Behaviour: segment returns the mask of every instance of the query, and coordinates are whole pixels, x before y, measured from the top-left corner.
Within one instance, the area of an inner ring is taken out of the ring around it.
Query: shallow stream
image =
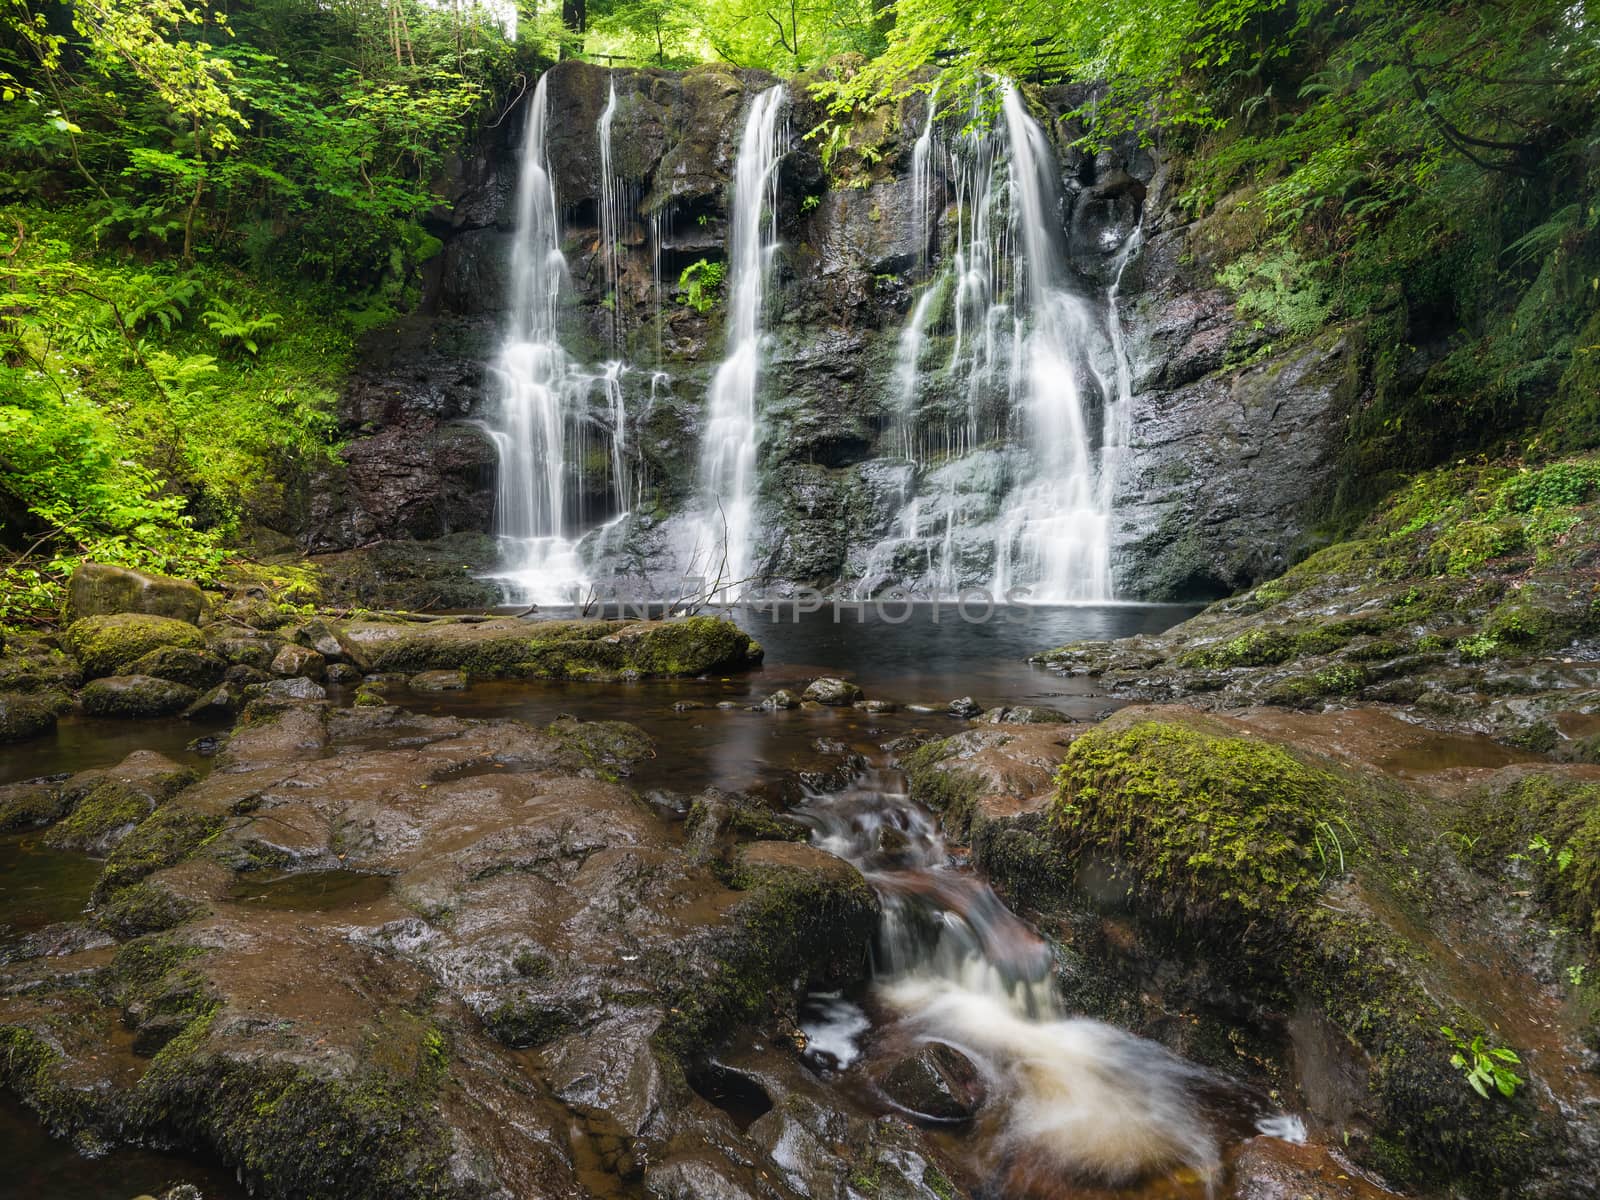
[[[932,817],[909,800],[882,744],[907,731],[950,734],[965,726],[945,709],[952,699],[970,696],[979,706],[1038,704],[1089,721],[1113,706],[1091,684],[1028,665],[1027,654],[1071,640],[1159,631],[1190,614],[1181,607],[1109,606],[1022,610],[980,624],[925,608],[898,622],[871,611],[814,612],[798,622],[745,612],[741,620],[767,649],[761,669],[724,678],[616,685],[535,681],[477,685],[463,692],[421,693],[391,687],[390,700],[420,711],[546,723],[561,715],[633,721],[654,738],[658,752],[628,782],[639,789],[688,796],[706,787],[778,789],[821,846],[861,867],[884,902],[872,983],[851,996],[811,996],[802,1011],[808,1062],[858,1105],[896,1113],[867,1073],[875,1056],[941,1043],[958,1049],[979,1075],[971,1084],[989,1097],[974,1120],[929,1125],[929,1135],[966,1185],[985,1197],[1204,1196],[1216,1185],[1228,1147],[1266,1131],[1292,1141],[1304,1134],[1298,1120],[1124,1031],[1063,1012],[1055,995],[1050,945],[1008,909],[941,839]],[[145,1150],[119,1150],[93,1161],[49,1137],[19,1106],[0,1107],[0,1153],[28,1170],[0,1176],[0,1195],[122,1200],[178,1179],[194,1181],[208,1197],[238,1195],[226,1172]],[[0,840],[0,935],[10,939],[79,916],[99,868],[92,860],[44,848],[36,837]],[[110,765],[135,748],[155,749],[205,770],[208,759],[186,746],[209,731],[183,724],[64,721],[56,737],[11,750],[0,764],[0,780]],[[343,915],[384,899],[383,878],[335,872],[325,877],[264,877],[237,885],[233,900]],[[752,707],[778,687],[796,690],[821,674],[845,676],[898,709],[885,713],[813,707],[773,712]],[[735,1069],[696,1084],[729,1112],[759,1113],[760,1093]],[[1072,1171],[1102,1184],[1066,1184]]]

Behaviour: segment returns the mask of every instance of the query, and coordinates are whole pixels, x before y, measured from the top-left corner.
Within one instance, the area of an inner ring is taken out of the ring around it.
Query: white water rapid
[[[1156,1044],[1105,1023],[1066,1014],[1053,984],[1054,960],[1047,943],[1008,909],[982,879],[954,866],[929,814],[911,802],[896,771],[868,770],[843,791],[813,796],[800,813],[813,828],[813,843],[857,865],[878,894],[883,912],[874,946],[874,992],[896,1024],[879,1039],[886,1044],[943,1042],[974,1061],[990,1094],[974,1125],[982,1169],[1055,1196],[1067,1178],[1116,1186],[1185,1167],[1209,1182],[1219,1177],[1224,1119],[1207,1108],[1207,1097],[1223,1086],[1217,1078]],[[872,1052],[870,1026],[861,1008],[838,996],[820,997],[802,1025],[817,1063],[841,1071]],[[1298,1123],[1239,1098],[1260,1130],[1291,1138]]]
[[[746,119],[736,159],[728,271],[728,350],[711,383],[700,465],[702,512],[692,528],[692,545],[686,559],[690,572],[717,583],[718,598],[731,599],[751,577],[758,432],[757,394],[761,361],[762,319],[768,272],[777,244],[777,166],[785,139],[781,121],[785,90],[778,84],[755,97]]]

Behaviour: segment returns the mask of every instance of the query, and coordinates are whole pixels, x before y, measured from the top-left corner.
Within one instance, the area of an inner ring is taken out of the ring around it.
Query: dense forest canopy
[[[544,5],[403,0],[4,0],[0,25],[0,307],[0,538],[9,559],[0,623],[53,606],[63,572],[85,555],[204,575],[253,526],[284,528],[307,465],[334,452],[331,402],[357,335],[415,303],[422,265],[440,246],[425,225],[447,159],[505,116],[537,70],[562,57],[675,68],[711,60],[803,76],[832,117],[807,136],[847,141],[857,112],[933,89],[953,113],[1006,77],[1030,86],[1094,81],[1081,114],[1088,143],[1131,133],[1181,152],[1183,208],[1192,216],[1229,212],[1218,228],[1220,278],[1275,336],[1294,338],[1361,316],[1379,396],[1354,432],[1353,461],[1368,491],[1388,471],[1425,465],[1465,443],[1534,432],[1533,447],[1572,448],[1600,437],[1594,312],[1600,287],[1595,111],[1600,69],[1593,5],[1534,0],[1446,3],[1423,0],[1016,0],[552,0]],[[1423,326],[1459,336],[1454,352],[1419,385],[1407,374],[1407,347]]]

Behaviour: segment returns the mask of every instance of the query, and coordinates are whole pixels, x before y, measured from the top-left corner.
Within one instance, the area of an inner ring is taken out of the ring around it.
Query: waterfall
[[[893,402],[890,445],[916,463],[918,475],[882,545],[867,550],[857,586],[872,589],[894,580],[880,573],[886,561],[917,562],[905,543],[923,542],[929,567],[924,575],[899,582],[940,591],[980,584],[998,599],[1020,588],[1033,603],[1091,602],[1111,599],[1110,522],[1116,471],[1127,442],[1132,386],[1117,301],[1122,277],[1140,242],[1137,231],[1118,249],[1103,306],[1078,291],[1065,256],[1057,160],[1043,130],[1028,114],[1015,87],[1002,84],[999,121],[989,121],[976,99],[965,131],[948,147],[948,176],[957,204],[948,258],[924,287],[903,324],[889,386]],[[930,123],[913,147],[911,210],[919,223],[932,169],[921,165],[939,146]],[[950,345],[942,367],[922,368],[930,342],[942,338]],[[905,509],[912,502],[922,515],[939,514],[938,524],[910,530]],[[943,418],[942,453],[930,436]]]
[[[609,86],[608,100],[597,123],[600,164],[600,186],[601,252],[605,277],[610,345],[613,355],[619,351],[621,326],[620,312],[622,300],[619,282],[619,243],[622,221],[620,189],[612,167],[612,127],[617,108],[617,94],[614,79]]]
[[[937,97],[938,90],[936,86],[928,97],[924,127],[913,146],[911,181],[912,193],[912,226],[917,239],[919,274],[925,274],[933,225],[932,198],[933,177],[932,173],[934,142],[936,135]]]
[[[692,569],[722,584],[741,584],[751,576],[757,437],[756,397],[759,378],[763,309],[768,271],[777,243],[777,164],[781,153],[780,116],[785,92],[780,84],[761,93],[752,104],[743,129],[736,162],[731,226],[728,301],[728,352],[711,382],[700,468],[701,486],[707,500],[695,532],[691,561]]]
[[[579,543],[583,525],[594,516],[583,509],[591,462],[605,462],[604,480],[619,509],[628,507],[630,491],[621,362],[610,363],[598,374],[583,370],[567,353],[559,337],[559,306],[567,280],[567,265],[560,248],[559,205],[546,154],[547,75],[540,78],[528,108],[520,156],[511,268],[510,311],[505,337],[491,365],[497,396],[486,424],[498,458],[495,523],[503,560],[495,575],[511,603],[574,604],[590,584]],[[601,118],[602,152],[609,180],[608,120]],[[591,397],[598,387],[606,402],[601,412],[592,411]],[[597,436],[609,442],[602,456],[589,453]],[[612,252],[607,278],[615,274],[615,237],[607,238]]]
[[[1109,512],[1102,506],[1095,447],[1091,443],[1082,376],[1095,325],[1089,304],[1069,289],[1059,245],[1055,157],[1040,127],[1027,114],[1015,86],[1004,86],[1003,110],[1010,148],[1010,186],[1014,221],[1021,226],[1027,311],[1021,339],[1023,409],[1032,456],[1032,478],[1008,498],[996,550],[995,590],[1001,594],[1016,582],[1030,587],[1034,602],[1066,602],[1110,598]]]

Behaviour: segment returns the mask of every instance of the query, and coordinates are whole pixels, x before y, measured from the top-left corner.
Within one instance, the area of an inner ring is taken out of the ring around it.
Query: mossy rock
[[[20,741],[47,734],[55,728],[60,713],[70,707],[70,699],[59,693],[46,692],[42,693],[0,693],[0,743]]]
[[[181,684],[200,692],[215,686],[222,680],[229,664],[209,651],[177,646],[165,646],[149,652],[128,665],[125,674],[150,676]]]
[[[1171,721],[1129,711],[1075,740],[1060,771],[1050,830],[1072,865],[1091,862],[1124,886],[1108,890],[1097,874],[1096,894],[1123,893],[1172,953],[1197,955],[1259,1002],[1284,1008],[1312,1004],[1355,1047],[1367,1082],[1363,1107],[1377,1132],[1360,1155],[1402,1182],[1424,1187],[1454,1180],[1471,1196],[1500,1196],[1531,1175],[1541,1159],[1565,1153],[1557,1127],[1541,1121],[1527,1096],[1485,1102],[1473,1092],[1449,1059],[1456,1048],[1441,1027],[1485,1029],[1469,1008],[1480,999],[1470,991],[1443,1000],[1426,981],[1438,951],[1407,932],[1428,922],[1429,880],[1458,870],[1428,808],[1399,787],[1240,733],[1238,727],[1190,713]]]
[[[0,656],[0,693],[58,693],[72,690],[81,685],[84,676],[76,661],[61,650],[52,640],[26,636],[14,636],[8,640],[7,654]]]
[[[129,613],[111,615],[87,617],[69,624],[62,637],[67,649],[78,661],[86,675],[91,678],[116,674],[149,652],[170,646],[200,651],[206,649],[204,637],[196,627],[183,621],[167,617]]]
[[[0,833],[45,826],[58,820],[70,811],[71,801],[65,797],[59,783],[46,779],[38,779],[0,786]]]
[[[652,739],[636,726],[622,721],[586,721],[573,717],[562,717],[548,726],[545,731],[580,755],[585,762],[604,778],[611,779],[628,775],[638,762],[655,757],[656,751]]]
[[[199,902],[148,882],[141,882],[120,889],[96,906],[92,919],[94,925],[122,941],[172,929],[201,914],[205,907]]]
[[[735,926],[720,938],[715,977],[686,984],[672,999],[673,1018],[659,1036],[666,1050],[686,1060],[723,1036],[734,1023],[751,1019],[775,1002],[792,1003],[795,984],[837,985],[859,978],[865,971],[867,950],[880,910],[871,888],[853,866],[810,845],[788,841],[762,841],[739,846],[725,871],[730,885],[745,893],[730,911]]]
[[[203,608],[203,594],[195,582],[107,564],[84,562],[74,570],[67,587],[66,620],[73,621],[89,617],[127,613],[154,615],[194,623],[198,622]]]
[[[174,865],[192,856],[220,830],[223,824],[222,816],[199,812],[179,802],[162,806],[137,826],[110,854],[93,893],[97,902],[161,869]]]
[[[1533,875],[1536,897],[1587,941],[1593,950],[1600,953],[1600,781],[1566,775],[1558,771],[1514,769],[1505,777],[1479,787],[1472,794],[1463,824],[1475,833],[1468,855],[1476,866],[1491,874],[1510,877],[1512,870]]]
[[[129,719],[161,717],[181,712],[195,703],[200,696],[195,689],[169,680],[143,675],[116,675],[93,680],[83,690],[80,699],[84,712],[89,716]]]
[[[679,620],[635,623],[593,620],[534,622],[511,619],[465,622],[443,620],[424,624],[381,622],[352,623],[345,629],[349,654],[367,671],[405,673],[460,670],[475,678],[525,677],[591,679],[694,676],[714,670],[742,668],[759,660],[760,650],[741,629],[720,617],[692,617]]]
[[[1098,727],[1074,740],[1060,771],[1050,819],[1069,847],[1115,854],[1165,910],[1238,928],[1246,927],[1260,914],[1294,902],[1316,891],[1318,862],[1314,849],[1317,823],[1341,817],[1344,807],[1337,779],[1312,768],[1279,746],[1246,738],[1212,735],[1189,726],[1144,720],[1126,729]]]

